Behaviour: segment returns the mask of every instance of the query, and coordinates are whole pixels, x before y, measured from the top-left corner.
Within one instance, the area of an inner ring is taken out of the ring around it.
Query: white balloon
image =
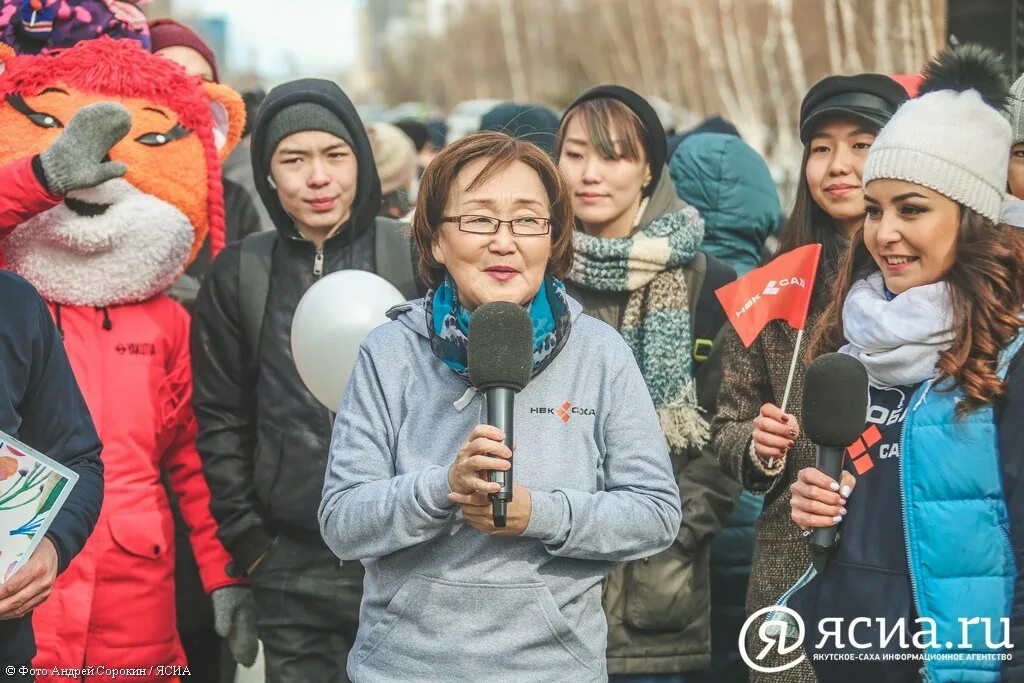
[[[388,321],[385,313],[391,307],[405,301],[405,297],[391,284],[380,276],[362,270],[346,270],[329,274],[316,283],[304,294],[295,311],[291,331],[292,353],[299,375],[310,392],[331,411],[337,411],[356,360],[360,343],[375,328]]]

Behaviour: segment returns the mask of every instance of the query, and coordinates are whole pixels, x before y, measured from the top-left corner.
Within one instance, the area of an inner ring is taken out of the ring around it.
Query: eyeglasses
[[[459,231],[476,234],[493,234],[497,233],[502,224],[508,224],[513,235],[522,236],[537,236],[549,234],[550,228],[550,219],[531,216],[522,217],[509,220],[503,220],[493,217],[478,215],[442,216],[442,221],[447,222],[458,223]]]

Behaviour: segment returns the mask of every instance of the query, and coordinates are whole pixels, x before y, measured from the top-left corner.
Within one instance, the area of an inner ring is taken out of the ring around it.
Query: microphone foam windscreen
[[[846,354],[830,353],[818,357],[807,369],[804,382],[802,428],[809,440],[818,445],[840,447],[849,446],[860,436],[865,427],[868,403],[868,376],[865,368],[859,360]]]
[[[470,321],[468,339],[468,370],[472,384],[479,389],[498,386],[511,388],[519,392],[529,383],[532,374],[533,360],[533,330],[530,316],[524,308],[512,303],[498,301],[480,306],[473,314]]]

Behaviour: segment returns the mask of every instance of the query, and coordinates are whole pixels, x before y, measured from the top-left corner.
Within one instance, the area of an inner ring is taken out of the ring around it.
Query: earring
[[[272,177],[268,173],[267,178],[268,183],[271,188],[276,190],[277,186],[275,182]]]

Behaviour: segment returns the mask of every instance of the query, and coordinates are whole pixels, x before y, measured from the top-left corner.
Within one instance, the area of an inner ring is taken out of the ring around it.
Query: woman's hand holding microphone
[[[495,527],[489,494],[499,491],[500,485],[487,481],[487,472],[494,470],[507,470],[512,466],[508,461],[512,456],[512,452],[503,442],[504,434],[494,426],[481,424],[476,426],[459,449],[448,474],[448,479],[451,491],[448,499],[460,505],[465,519],[470,526],[492,535],[511,536],[520,535],[525,529],[530,519],[532,504],[530,491],[519,484],[513,484],[513,498],[507,509],[506,526],[502,528]]]
[[[856,479],[852,474],[844,470],[841,475],[841,483],[836,482],[817,468],[811,467],[800,470],[796,481],[790,486],[791,494],[791,517],[800,528],[806,531],[812,528],[831,527],[841,522],[846,513],[847,500],[856,484]]]
[[[840,522],[845,515],[847,500],[856,483],[855,476],[843,470],[840,483],[835,481],[814,466],[799,471],[795,482],[790,486],[791,496],[791,518],[804,531],[814,528],[831,527]],[[752,446],[754,454],[769,468],[774,462],[785,457],[800,435],[800,426],[795,415],[785,413],[773,404],[764,404],[753,422]]]

